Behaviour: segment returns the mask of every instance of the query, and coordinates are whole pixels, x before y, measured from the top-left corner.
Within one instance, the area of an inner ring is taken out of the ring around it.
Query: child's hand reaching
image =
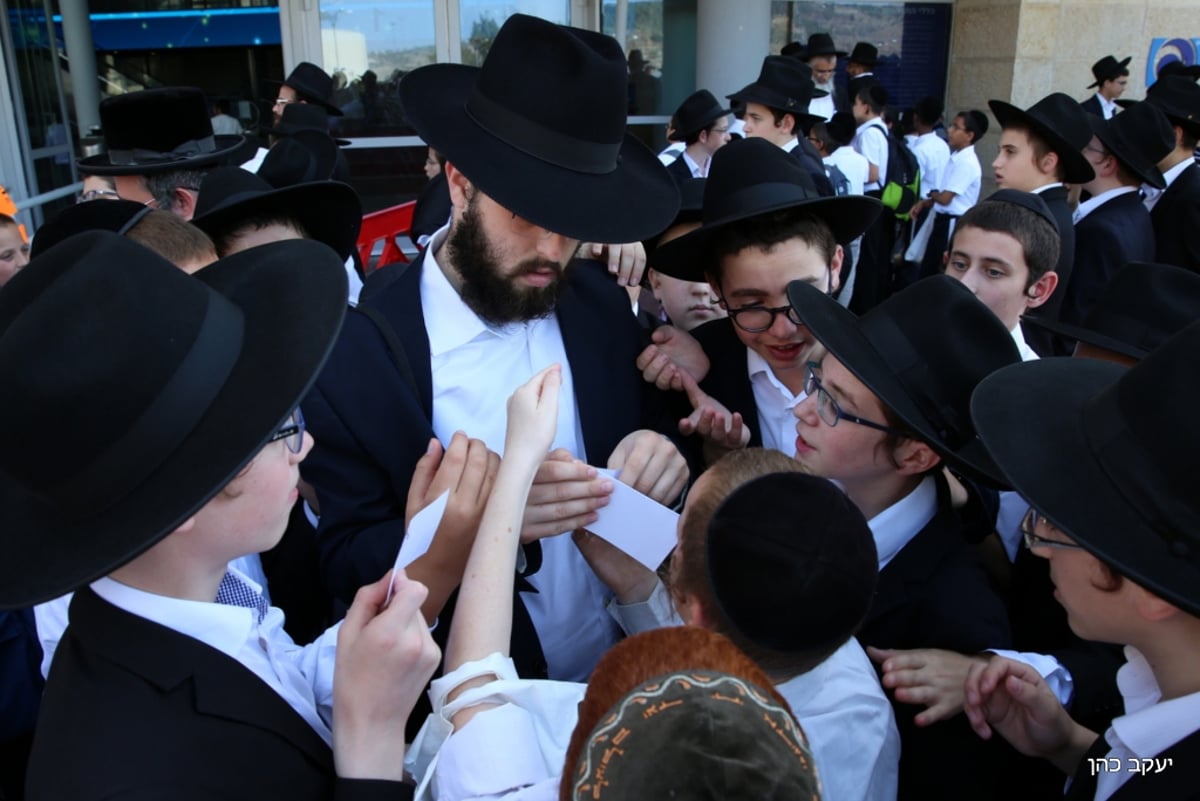
[[[562,378],[561,365],[555,364],[544,369],[515,391],[508,401],[507,410],[508,414],[504,460],[516,459],[523,462],[527,460],[534,465],[540,464],[545,458],[553,441],[557,429],[558,401]]]

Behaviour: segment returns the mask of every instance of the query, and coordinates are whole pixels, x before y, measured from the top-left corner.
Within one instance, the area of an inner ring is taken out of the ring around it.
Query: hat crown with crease
[[[1104,360],[1078,358],[1042,360],[1000,370],[981,384],[972,401],[972,412],[984,440],[1012,484],[1031,504],[1076,541],[1129,578],[1192,615],[1200,617],[1200,495],[1195,489],[1200,477],[1196,448],[1200,435],[1194,400],[1200,392],[1200,322],[1193,323],[1128,370]]]
[[[865,42],[856,42],[846,61],[864,65],[870,67],[876,66],[878,61],[878,48],[872,44]]]
[[[309,62],[300,62],[281,84],[293,89],[299,98],[311,104],[319,104],[329,115],[342,116],[342,111],[332,103],[334,85],[332,77],[318,66]]]
[[[1173,128],[1164,113],[1152,104],[1140,102],[1107,120],[1091,115],[1089,120],[1095,134],[1108,149],[1144,182],[1161,189],[1165,188],[1166,182],[1156,165],[1174,149],[1175,139]]]
[[[813,98],[827,96],[827,91],[816,89],[811,69],[806,63],[791,57],[773,55],[764,58],[757,80],[730,97],[745,102],[753,102],[794,114],[806,114],[809,104]]]
[[[675,113],[675,129],[673,139],[677,141],[684,141],[690,136],[704,130],[729,113],[730,109],[722,107],[712,93],[702,88],[691,95],[682,102]]]
[[[408,73],[400,82],[400,98],[410,122],[427,144],[440,152],[475,185],[502,206],[537,225],[564,236],[598,242],[628,242],[660,232],[674,216],[679,202],[674,180],[650,150],[626,132],[628,68],[620,46],[612,37],[516,13],[502,25],[480,68],[454,64],[431,64]]]
[[[39,267],[19,273],[0,294],[0,367],[7,381],[0,399],[0,584],[0,608],[28,605],[60,595],[119,567],[173,531],[225,485],[253,458],[305,393],[331,349],[345,311],[346,275],[341,263],[325,246],[303,241],[283,242],[251,249],[214,263],[191,277],[145,247],[109,232],[94,231],[71,237],[39,256]]]
[[[1169,75],[1160,78],[1147,90],[1145,102],[1155,106],[1165,113],[1170,121],[1187,128],[1194,134],[1200,135],[1200,85],[1182,75]]]
[[[831,55],[843,57],[848,54],[844,51],[837,50],[831,35],[828,33],[814,33],[809,36],[806,48],[806,60],[816,56],[827,56]]]
[[[989,106],[1002,128],[1021,127],[1030,129],[1048,144],[1058,157],[1065,170],[1067,183],[1085,183],[1095,177],[1094,169],[1082,152],[1092,139],[1093,133],[1089,120],[1089,115],[1076,100],[1063,93],[1052,93],[1025,110],[1005,101],[989,99]]]
[[[1120,61],[1111,55],[1106,55],[1092,65],[1091,70],[1096,81],[1087,88],[1094,88],[1106,81],[1115,79],[1121,76],[1123,72],[1127,72],[1126,68],[1132,57],[1127,57]]]

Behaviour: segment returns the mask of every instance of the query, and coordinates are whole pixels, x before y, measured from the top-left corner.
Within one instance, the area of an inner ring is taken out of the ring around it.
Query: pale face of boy
[[[998,153],[992,164],[997,187],[1029,192],[1053,182],[1055,178],[1039,169],[1036,153],[1027,133],[1020,129],[1009,128],[1002,130]]]
[[[791,307],[786,292],[787,285],[795,280],[811,283],[828,292],[837,289],[843,256],[841,247],[836,245],[832,260],[827,261],[821,251],[798,237],[765,249],[753,246],[723,258],[721,284],[713,287],[731,316],[739,310],[758,307],[775,308]],[[740,315],[734,322],[733,329],[741,342],[765,360],[778,380],[795,395],[799,395],[803,385],[805,365],[818,343],[806,326],[795,324],[784,312],[775,314],[769,327],[759,332],[747,332],[738,323],[745,319]]]
[[[29,263],[29,245],[22,240],[18,226],[13,225],[0,225],[0,286],[6,284],[14,275]]]
[[[650,283],[654,296],[662,305],[672,323],[686,331],[717,318],[725,316],[725,311],[720,306],[715,292],[707,281],[685,281],[671,277],[652,269],[648,273]]]
[[[779,146],[783,146],[796,136],[789,123],[785,129],[785,125],[789,122],[786,115],[781,123],[776,123],[771,109],[759,103],[749,102],[746,106],[743,122],[745,136],[764,138]]]
[[[944,270],[947,275],[961,282],[998,317],[1009,331],[1015,329],[1026,310],[1040,306],[1047,300],[1057,283],[1057,273],[1049,272],[1027,289],[1029,274],[1022,245],[1015,237],[1003,232],[985,230],[973,227],[963,227],[956,230]]]

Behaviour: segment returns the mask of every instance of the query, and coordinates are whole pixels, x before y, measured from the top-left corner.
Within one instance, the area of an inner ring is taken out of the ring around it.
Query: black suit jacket
[[[690,332],[699,342],[710,361],[710,369],[700,386],[705,392],[725,406],[731,413],[740,412],[744,423],[750,431],[749,447],[762,447],[761,428],[747,364],[747,348],[738,338],[730,318],[726,317],[705,323]]]
[[[1102,289],[1117,271],[1131,261],[1153,262],[1155,258],[1154,230],[1149,215],[1138,192],[1134,191],[1114,197],[1094,210],[1075,225],[1075,263],[1067,286],[1060,318],[1072,324],[1081,324],[1085,315],[1095,302]]]
[[[331,750],[311,726],[276,693],[239,662],[197,640],[114,607],[86,587],[76,593],[70,608],[70,623],[58,647],[47,685],[29,767],[28,798],[34,801],[140,799],[355,799],[412,798],[412,789],[396,783],[342,780],[335,776]]]
[[[1158,262],[1178,266],[1200,273],[1200,167],[1193,163],[1189,165],[1161,195],[1150,214],[1155,237],[1155,255]]]
[[[330,358],[302,406],[316,444],[303,467],[303,476],[315,486],[322,510],[317,540],[324,574],[336,598],[349,602],[360,585],[378,580],[392,565],[404,535],[405,504],[411,476],[432,435],[432,380],[428,339],[419,290],[425,254],[409,265],[392,265],[373,275],[361,301],[389,320],[412,376],[399,370],[378,327],[362,314],[349,314]],[[593,464],[603,466],[621,438],[638,429],[654,429],[678,441],[677,419],[669,414],[662,394],[644,382],[634,362],[648,338],[631,313],[628,297],[595,261],[575,261],[566,272],[566,286],[556,310],[569,363],[586,452]],[[546,664],[523,604],[514,603],[513,659],[523,677],[545,676]],[[444,611],[434,637],[444,637],[453,608]],[[533,573],[541,558],[537,546],[525,549]],[[518,581],[517,590],[533,590],[528,583]]]
[[[1160,771],[1136,772],[1110,796],[1109,801],[1200,801],[1200,773],[1195,766],[1200,763],[1200,730],[1178,742],[1156,756],[1159,761],[1155,766],[1171,764]],[[1093,801],[1097,784],[1097,774],[1093,772],[1089,758],[1104,758],[1110,750],[1105,739],[1102,735],[1081,761],[1075,772],[1071,785],[1066,794],[1065,801]],[[1125,762],[1121,770],[1128,770],[1130,766]]]
[[[810,176],[820,196],[825,197],[833,197],[836,193],[834,188],[825,171],[823,160],[812,144],[801,131],[798,135],[797,146],[790,151],[791,155],[797,159]]]
[[[673,161],[667,165],[667,170],[675,180],[677,184],[681,184],[689,180],[693,177],[690,169],[682,153]]]
[[[990,585],[974,548],[964,540],[963,520],[951,506],[945,480],[938,473],[938,511],[929,523],[880,571],[875,599],[858,636],[860,643],[885,649],[939,648],[974,654],[988,648],[1010,647],[1011,638],[1005,606]],[[997,794],[995,771],[1007,756],[1003,746],[975,737],[962,715],[927,727],[916,727],[913,717],[924,707],[896,702],[892,697],[902,748],[899,779],[901,801],[910,799],[958,801],[996,798]]]
[[[1075,230],[1066,186],[1057,186],[1039,193],[1057,223],[1060,239],[1060,249],[1055,271],[1058,275],[1058,286],[1045,303],[1025,316],[1051,321],[1059,320],[1067,287],[1075,262]],[[1023,325],[1022,329],[1027,342],[1040,356],[1067,355],[1074,343],[1068,343],[1035,325]]]
[[[1103,119],[1104,115],[1103,108],[1096,94],[1092,94],[1090,97],[1080,103],[1081,107],[1087,112]]]

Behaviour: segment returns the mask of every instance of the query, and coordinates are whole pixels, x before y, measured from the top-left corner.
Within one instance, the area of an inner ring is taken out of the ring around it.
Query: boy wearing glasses
[[[820,198],[807,172],[783,151],[764,140],[750,138],[727,145],[716,153],[705,190],[702,227],[657,249],[655,269],[682,280],[708,279],[729,319],[713,321],[692,331],[713,365],[696,388],[690,375],[678,369],[695,411],[680,425],[684,433],[698,432],[705,437],[710,458],[723,450],[750,444],[793,453],[792,409],[804,396],[804,368],[816,343],[806,328],[790,320],[786,288],[791,281],[804,281],[829,294],[837,288],[843,260],[842,244],[858,236],[879,213],[880,203],[865,197]]]
[[[964,522],[952,504],[943,466],[979,483],[998,486],[1002,480],[980,445],[970,422],[967,405],[975,385],[994,370],[1020,360],[1013,339],[997,318],[959,283],[942,275],[917,282],[858,319],[810,283],[795,281],[786,289],[793,319],[802,321],[827,352],[822,361],[805,366],[806,399],[795,407],[796,459],[814,474],[836,481],[867,519],[877,544],[880,572],[877,593],[858,636],[862,644],[876,648],[940,647],[972,652],[1011,641],[1007,616],[964,533]],[[902,743],[901,798],[994,798],[993,755],[970,738],[963,719],[918,728],[913,707],[893,702]]]

